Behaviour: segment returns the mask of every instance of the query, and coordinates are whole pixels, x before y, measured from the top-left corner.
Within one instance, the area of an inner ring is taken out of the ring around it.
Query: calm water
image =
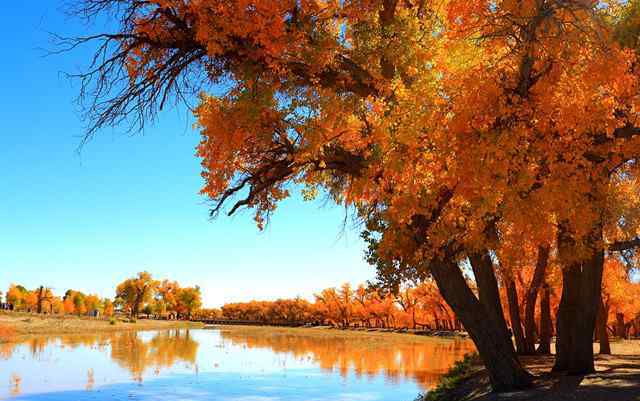
[[[412,342],[354,336],[345,337],[294,335],[281,331],[270,332],[235,329],[225,330],[184,330],[112,333],[96,335],[38,336],[17,344],[0,344],[0,399],[64,401],[87,400],[109,401],[162,400],[170,401],[193,400],[256,401],[352,401],[395,400],[410,401],[433,385],[455,360],[472,350],[471,343],[459,340],[433,339]]]

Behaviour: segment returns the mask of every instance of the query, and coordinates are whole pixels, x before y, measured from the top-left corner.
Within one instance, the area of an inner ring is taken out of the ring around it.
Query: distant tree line
[[[275,301],[254,301],[224,304],[220,309],[211,309],[201,310],[197,317],[204,319],[221,319],[235,321],[248,321],[273,325],[300,325],[304,324],[327,325],[343,328],[355,327],[376,328],[400,328],[446,330],[460,330],[461,326],[453,313],[443,299],[432,281],[424,281],[418,285],[405,287],[395,291],[387,291],[373,285],[360,285],[355,289],[349,284],[344,284],[338,288],[327,288],[314,295],[314,303],[301,298],[287,299],[279,299]]]
[[[336,327],[395,328],[445,330],[465,330],[463,326],[441,295],[434,281],[426,276],[416,283],[390,276],[384,265],[377,264],[378,276],[375,282],[353,288],[349,283],[336,288],[327,288],[315,294],[313,302],[300,298],[228,303],[217,309],[200,309],[193,317],[202,320],[217,320],[244,321],[270,325],[328,325]],[[556,322],[562,288],[561,270],[556,260],[545,253],[543,263],[539,262],[521,268],[516,275],[502,275],[498,281],[498,301],[501,305],[508,328],[518,351],[523,354],[535,352],[536,343],[540,353],[549,353],[552,336],[556,335]],[[605,275],[602,285],[602,304],[598,316],[595,337],[601,344],[601,353],[609,353],[609,337],[627,338],[640,336],[640,283],[629,275],[624,264],[616,259],[608,259],[605,264]],[[474,293],[478,292],[477,283],[469,277],[467,284]],[[539,287],[541,297],[530,297]]]
[[[63,296],[56,296],[51,289],[43,286],[30,290],[21,285],[11,284],[5,296],[6,301],[2,308],[14,311],[49,314],[88,315],[98,316],[99,315],[112,316],[114,312],[114,303],[109,298],[102,298],[94,294],[86,294],[80,291],[68,289]]]
[[[201,292],[199,287],[182,287],[177,281],[161,280],[154,280],[151,274],[147,272],[140,272],[135,276],[125,280],[117,286],[115,299],[102,298],[97,295],[71,289],[67,290],[62,297],[54,294],[51,288],[41,286],[35,289],[30,290],[21,285],[11,284],[4,298],[6,302],[0,304],[0,309],[23,312],[63,315],[94,316],[113,316],[117,311],[136,319],[141,313],[149,317],[169,319],[189,319],[202,307]],[[2,292],[0,292],[0,302],[2,299]]]

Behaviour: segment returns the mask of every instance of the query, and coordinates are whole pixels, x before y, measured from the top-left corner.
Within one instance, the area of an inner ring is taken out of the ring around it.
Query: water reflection
[[[276,332],[266,335],[264,331],[226,331],[221,331],[222,338],[236,345],[245,346],[250,349],[267,349],[280,354],[288,354],[299,360],[310,360],[317,364],[323,372],[338,372],[343,379],[352,373],[359,378],[365,376],[371,378],[383,374],[390,383],[398,383],[406,379],[414,380],[425,390],[434,387],[440,378],[453,364],[467,353],[474,350],[473,346],[468,340],[440,339],[416,339],[416,341],[393,341],[391,345],[382,338],[372,338],[355,336],[349,337],[314,336],[294,335],[283,332]]]
[[[265,328],[226,328],[222,330],[176,330],[145,332],[134,331],[81,335],[33,336],[14,343],[0,344],[0,395],[0,399],[51,401],[102,401],[118,399],[159,400],[185,399],[198,401],[211,400],[275,399],[283,401],[317,401],[351,399],[344,394],[354,393],[371,400],[402,401],[413,399],[420,392],[434,386],[440,376],[458,359],[474,348],[469,341],[412,337],[362,336],[353,333],[341,336],[304,330],[291,331]]]
[[[94,372],[92,368],[89,368],[87,372],[87,382],[85,388],[85,390],[89,391],[93,390],[95,383]]]
[[[139,382],[143,382],[143,374],[151,367],[157,376],[161,369],[171,367],[181,361],[191,364],[195,364],[199,343],[192,339],[189,331],[175,330],[156,334],[150,341],[146,341],[136,332],[119,333],[111,338],[111,358],[120,366],[130,371],[133,379]]]
[[[192,338],[189,330],[175,330],[157,332],[150,338],[141,332],[131,331],[95,334],[46,336],[33,336],[23,340],[10,343],[0,344],[0,359],[9,360],[13,357],[16,350],[22,348],[28,353],[32,360],[41,360],[47,358],[47,350],[58,348],[63,352],[82,348],[104,352],[108,352],[111,360],[121,367],[129,371],[133,380],[142,383],[145,371],[153,371],[156,377],[163,368],[169,368],[180,362],[184,362],[190,365],[195,365],[199,343]],[[94,368],[88,368],[87,375],[86,389],[90,390],[95,386]],[[21,379],[16,375],[15,380],[12,376],[11,384],[16,390],[11,392],[19,393]]]
[[[20,376],[14,373],[11,375],[10,384],[10,395],[12,396],[16,396],[20,394],[21,392],[21,387],[20,389],[21,382],[22,380]]]

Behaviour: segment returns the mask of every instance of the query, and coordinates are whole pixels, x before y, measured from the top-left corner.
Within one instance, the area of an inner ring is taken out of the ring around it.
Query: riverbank
[[[360,337],[372,340],[378,339],[388,341],[403,341],[434,337],[449,339],[468,339],[467,333],[434,330],[376,329],[352,328],[344,329],[327,326],[292,327],[280,326],[225,325],[204,325],[198,322],[140,319],[134,322],[130,322],[126,319],[115,319],[37,314],[31,313],[0,311],[0,343],[11,335],[20,336],[35,334],[69,334],[107,332],[131,330],[157,330],[186,327],[216,329],[228,331],[267,335],[295,334],[316,337]]]
[[[362,335],[371,337],[386,336],[432,337],[458,339],[468,339],[468,333],[459,331],[427,330],[397,329],[369,328],[341,328],[330,326],[273,326],[249,325],[227,324],[214,324],[210,325],[206,325],[205,328],[240,331],[244,329],[253,331],[257,330],[261,330],[265,332],[279,332],[306,333],[315,336],[322,335],[341,336]]]
[[[20,336],[36,334],[66,334],[107,332],[133,330],[157,330],[188,327],[201,328],[203,324],[184,321],[174,321],[142,319],[132,322],[122,319],[108,319],[72,316],[66,316],[35,314],[16,312],[0,312],[0,325],[5,333],[4,340],[10,340],[9,336]]]
[[[572,376],[550,373],[554,360],[553,356],[543,356],[521,357],[522,362],[535,377],[534,387],[528,390],[497,394],[491,393],[487,374],[477,358],[459,366],[441,380],[440,389],[424,396],[421,401],[504,401],[508,400],[529,401],[566,401],[570,400],[593,401],[628,401],[640,399],[640,340],[613,341],[611,345],[613,355],[597,355],[596,360],[596,373],[582,376]],[[595,350],[599,349],[596,343]]]

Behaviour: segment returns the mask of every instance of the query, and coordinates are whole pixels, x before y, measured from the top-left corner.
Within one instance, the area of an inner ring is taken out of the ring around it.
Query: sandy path
[[[640,340],[615,342],[611,344],[613,355],[596,356],[596,373],[583,376],[569,376],[549,373],[553,364],[553,357],[524,357],[523,362],[536,377],[536,387],[530,390],[498,394],[489,393],[488,382],[485,372],[481,371],[474,375],[460,387],[456,393],[454,400],[492,401],[512,400],[529,401],[563,401],[567,400],[586,401],[640,401]]]

